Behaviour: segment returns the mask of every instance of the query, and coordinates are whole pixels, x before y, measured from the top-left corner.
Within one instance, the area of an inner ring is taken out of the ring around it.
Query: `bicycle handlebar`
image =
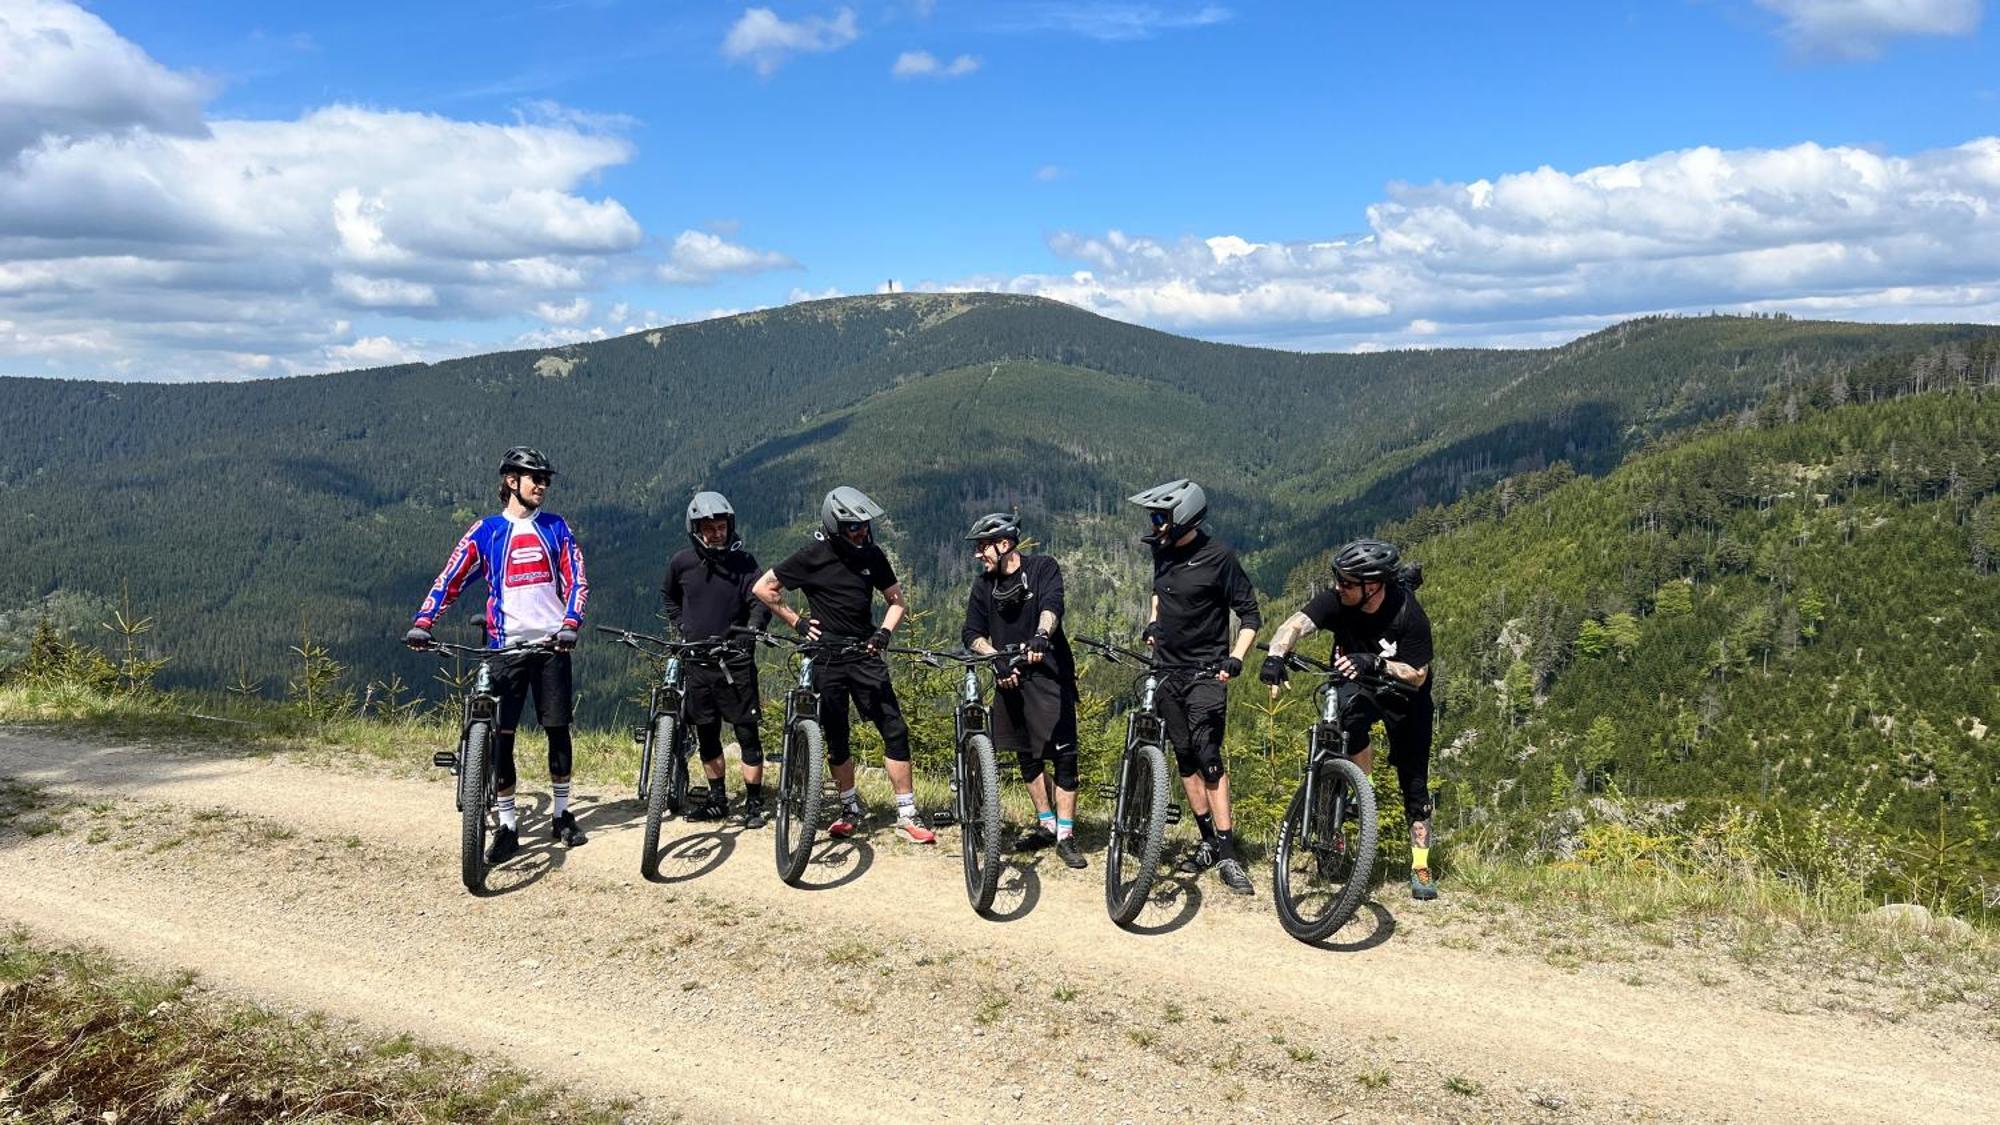
[[[679,655],[685,658],[718,660],[728,653],[734,651],[726,642],[715,640],[691,641],[676,641],[611,626],[596,626],[597,632],[615,637],[615,642],[636,649],[640,648],[639,642],[646,642],[669,654]]]
[[[1351,681],[1372,689],[1388,689],[1408,692],[1417,690],[1395,676],[1379,671],[1365,676],[1349,677],[1330,662],[1322,662],[1314,658],[1306,656],[1294,650],[1278,658],[1292,669],[1325,677],[1330,680]],[[1269,654],[1268,643],[1259,643],[1254,647]]]
[[[515,654],[540,649],[554,649],[553,638],[539,642],[511,644],[497,649],[484,646],[469,646],[434,640],[412,650],[419,652],[430,652],[441,656],[470,657],[483,660],[498,656]]]
[[[1175,664],[1162,661],[1154,653],[1142,653],[1116,644],[1102,638],[1072,637],[1075,643],[1092,650],[1112,663],[1122,663],[1127,660],[1135,661],[1155,673],[1187,672],[1202,675],[1216,671],[1215,667],[1187,664]]]

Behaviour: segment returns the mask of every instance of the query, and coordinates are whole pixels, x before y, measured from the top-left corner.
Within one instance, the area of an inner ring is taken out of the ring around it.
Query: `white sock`
[[[571,786],[569,782],[552,783],[554,806],[553,816],[560,817],[568,810],[570,798]]]
[[[505,828],[512,830],[517,829],[518,824],[515,797],[511,794],[497,797],[497,808],[501,824]]]
[[[913,793],[900,793],[896,795],[896,801],[899,819],[915,820],[917,811],[916,801]]]
[[[852,805],[858,803],[858,792],[857,788],[848,788],[840,792],[840,797],[843,807]]]
[[[1057,819],[1056,835],[1059,841],[1073,837],[1074,827],[1073,820],[1067,819]]]
[[[1037,812],[1038,826],[1050,832],[1056,832],[1058,819],[1054,811]]]

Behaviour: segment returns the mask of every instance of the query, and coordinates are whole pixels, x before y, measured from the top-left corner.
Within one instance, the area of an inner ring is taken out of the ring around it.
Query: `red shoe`
[[[896,825],[896,832],[903,840],[919,844],[936,844],[936,834],[912,818],[899,818]]]
[[[865,810],[857,799],[846,804],[828,828],[828,835],[837,838],[847,838],[852,836],[865,821],[866,817]]]

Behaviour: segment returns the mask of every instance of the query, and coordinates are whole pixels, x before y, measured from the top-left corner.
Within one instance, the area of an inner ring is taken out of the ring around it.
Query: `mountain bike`
[[[1318,717],[1308,732],[1308,748],[1302,779],[1280,824],[1273,866],[1274,901],[1281,924],[1290,935],[1307,942],[1321,941],[1349,921],[1366,897],[1379,845],[1376,797],[1368,777],[1349,756],[1343,694],[1337,688],[1348,678],[1331,665],[1291,651],[1281,658],[1290,669],[1317,676]],[[1377,676],[1358,681],[1370,689],[1392,690],[1387,677]]]
[[[777,870],[782,881],[795,886],[804,873],[817,833],[825,782],[825,735],[819,719],[819,694],[814,680],[815,661],[853,656],[868,651],[864,642],[813,640],[739,627],[731,632],[753,636],[768,646],[787,645],[793,647],[797,666],[794,686],[787,691],[785,717],[778,759],[780,774],[774,821],[774,847]]]
[[[1024,647],[1012,644],[992,654],[892,649],[913,656],[934,667],[954,662],[963,668],[959,696],[954,712],[954,755],[951,781],[952,809],[932,813],[930,819],[934,828],[958,824],[967,896],[974,910],[982,915],[990,909],[999,884],[1002,824],[999,773],[991,733],[991,712],[984,698],[979,670],[993,671],[996,654],[1003,659],[1018,658]]]
[[[496,659],[509,658],[547,645],[513,645],[500,649],[473,647],[432,640],[422,650],[453,658],[471,658],[478,662],[477,670],[462,699],[461,730],[457,750],[435,752],[432,765],[449,770],[458,779],[454,799],[461,818],[461,879],[467,890],[477,895],[484,890],[488,867],[485,857],[488,830],[497,823],[497,781],[491,748],[500,702],[494,683],[492,664]]]
[[[652,689],[647,723],[634,732],[642,751],[636,792],[647,808],[642,841],[641,875],[650,880],[658,876],[660,824],[667,815],[684,815],[690,806],[689,741],[685,716],[685,668],[690,662],[720,667],[728,683],[736,682],[726,662],[729,646],[714,641],[680,642],[601,625],[596,630],[643,654],[664,656],[660,682]]]
[[[1115,801],[1106,858],[1105,895],[1106,907],[1115,924],[1126,926],[1139,916],[1157,878],[1166,829],[1180,820],[1180,807],[1172,798],[1165,754],[1164,724],[1157,709],[1157,692],[1163,677],[1172,674],[1202,675],[1208,669],[1160,662],[1153,655],[1124,648],[1102,639],[1077,637],[1071,639],[1114,664],[1135,662],[1144,668],[1138,679],[1138,707],[1128,714],[1126,743],[1115,784],[1100,787],[1100,795]]]

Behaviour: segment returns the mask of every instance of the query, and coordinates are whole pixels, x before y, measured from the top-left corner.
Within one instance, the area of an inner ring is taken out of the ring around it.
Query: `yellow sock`
[[[1428,847],[1420,847],[1412,846],[1412,869],[1428,868]]]

